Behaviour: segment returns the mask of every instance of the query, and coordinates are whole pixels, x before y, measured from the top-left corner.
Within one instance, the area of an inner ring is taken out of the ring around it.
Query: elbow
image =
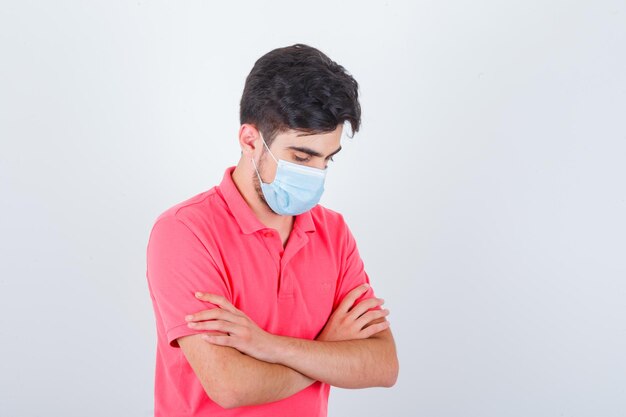
[[[228,397],[221,397],[219,398],[212,398],[214,402],[224,409],[232,409],[238,407],[236,400],[232,399]]]
[[[399,370],[399,364],[397,358],[394,358],[394,359],[391,365],[389,366],[387,374],[385,379],[383,382],[382,387],[389,388],[393,387],[396,383],[398,378]]]
[[[242,403],[240,398],[234,390],[226,390],[210,392],[206,390],[205,391],[210,399],[221,407],[225,409],[231,409],[239,407],[246,404]]]

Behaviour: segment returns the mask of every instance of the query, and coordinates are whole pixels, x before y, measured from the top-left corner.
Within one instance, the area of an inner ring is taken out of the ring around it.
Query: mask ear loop
[[[258,169],[254,160],[254,158],[251,158],[252,161],[254,165],[256,174],[259,179],[260,183],[264,184],[259,174]],[[278,162],[269,149],[269,148],[264,140],[262,135],[260,134],[262,140],[265,146],[272,157],[276,162],[278,165]]]
[[[262,140],[265,146],[270,154],[277,164],[278,164],[278,160],[276,160],[276,159],[270,150],[265,141],[263,138],[264,137],[260,134]]]
[[[253,162],[255,169],[255,171],[260,182],[261,183],[263,184],[263,182],[260,176],[253,157],[252,159],[251,157],[251,161]]]

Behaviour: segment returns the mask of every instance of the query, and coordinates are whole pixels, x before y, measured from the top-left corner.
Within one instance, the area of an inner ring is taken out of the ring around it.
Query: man
[[[344,69],[317,49],[301,44],[272,50],[257,61],[247,78],[240,105],[239,142],[242,154],[237,165],[226,168],[220,184],[166,210],[156,219],[147,246],[147,276],[156,319],[158,337],[155,382],[155,416],[326,416],[330,385],[346,388],[390,387],[395,384],[399,369],[394,340],[386,316],[390,311],[381,308],[383,300],[375,297],[354,239],[341,214],[318,204],[330,160],[339,150],[343,125],[348,122],[355,133],[361,123],[357,83]]]

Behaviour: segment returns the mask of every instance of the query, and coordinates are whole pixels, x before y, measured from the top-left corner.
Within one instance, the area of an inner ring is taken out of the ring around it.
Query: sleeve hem
[[[168,343],[171,347],[178,348],[180,347],[176,339],[180,337],[196,334],[201,334],[206,332],[206,331],[189,328],[186,323],[174,327],[167,330],[166,335],[167,333],[167,339]]]

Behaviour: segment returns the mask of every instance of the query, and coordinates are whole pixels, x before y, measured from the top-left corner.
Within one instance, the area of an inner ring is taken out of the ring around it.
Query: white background
[[[329,416],[579,416],[626,416],[626,4],[622,1],[319,1],[315,2],[79,1],[5,1],[0,17],[0,416],[152,416],[155,326],[145,275],[145,252],[150,226],[161,211],[219,183],[225,168],[238,161],[238,106],[245,78],[257,58],[272,49],[301,42],[318,48],[349,70],[360,84],[363,126],[353,139],[342,138],[344,149],[332,164],[322,204],[343,213],[353,231],[377,295],[386,299],[401,365],[398,383],[391,389],[331,390]]]

